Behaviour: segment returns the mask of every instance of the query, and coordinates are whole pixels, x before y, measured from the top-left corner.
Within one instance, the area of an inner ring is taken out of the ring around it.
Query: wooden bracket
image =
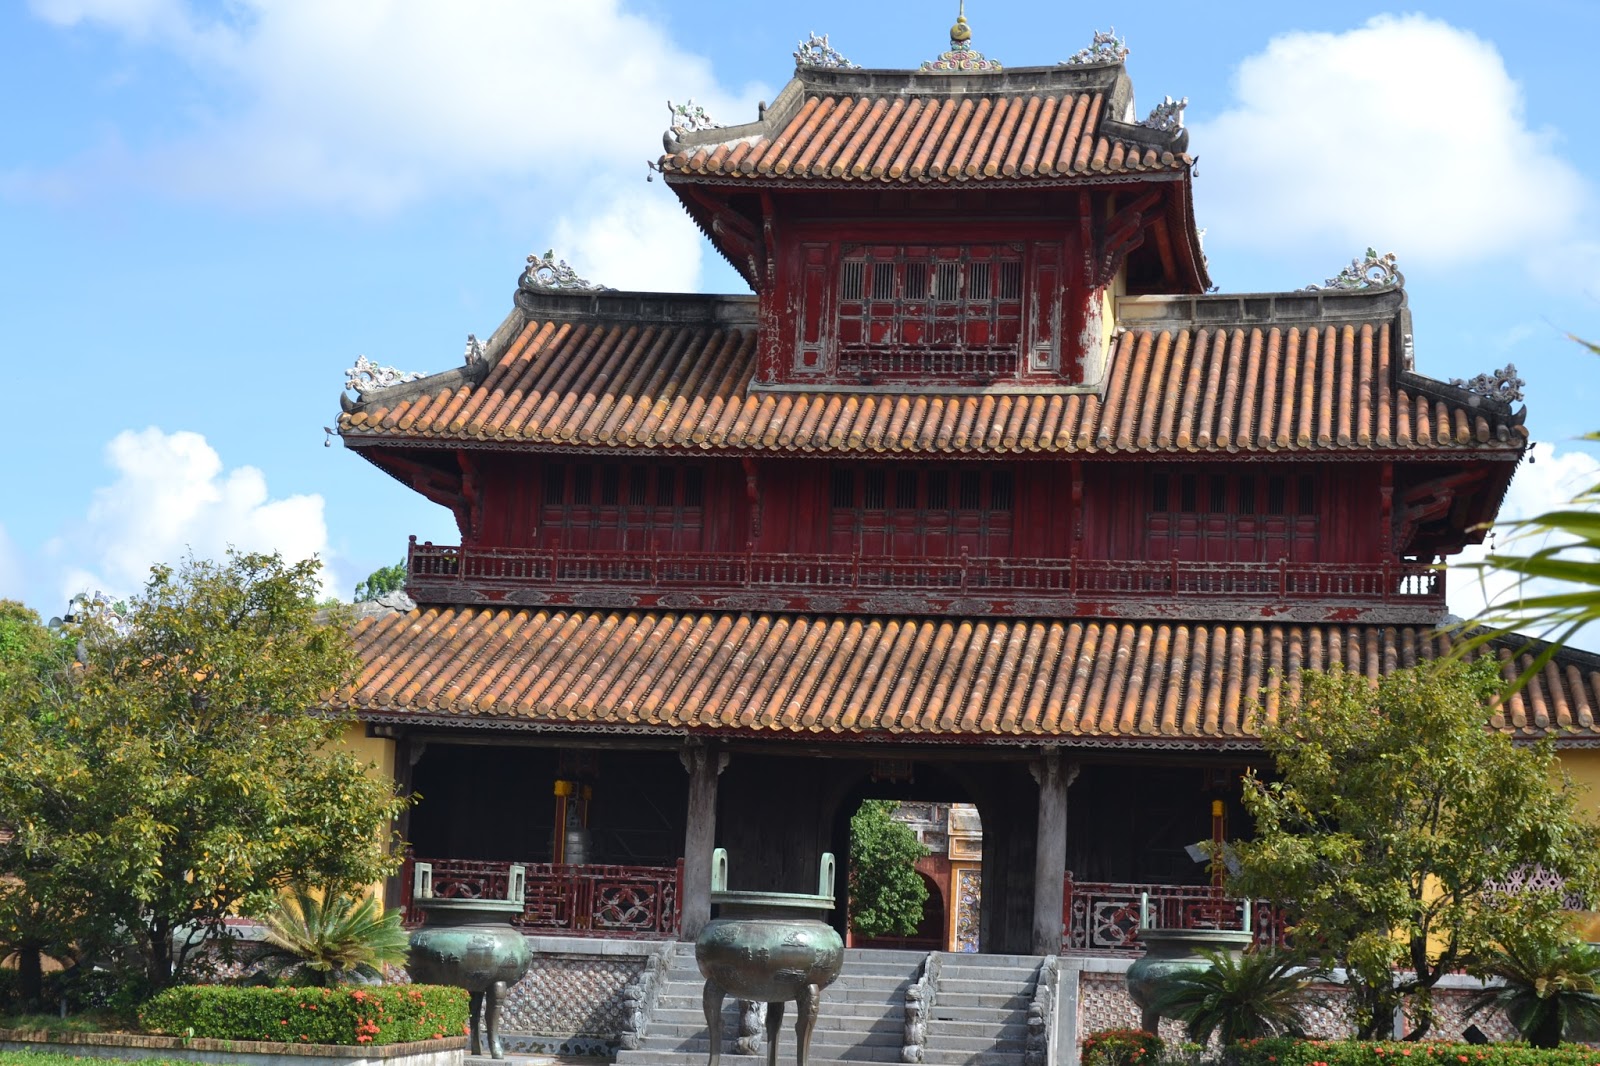
[[[1092,274],[1093,285],[1098,286],[1109,284],[1129,254],[1143,243],[1146,230],[1159,219],[1159,215],[1148,214],[1149,210],[1161,201],[1160,190],[1152,190],[1124,205],[1108,220],[1100,238],[1096,243]]]

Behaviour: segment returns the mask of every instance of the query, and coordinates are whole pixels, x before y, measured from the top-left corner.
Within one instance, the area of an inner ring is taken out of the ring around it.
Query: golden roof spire
[[[959,0],[958,18],[955,24],[951,27],[950,34],[952,49],[964,49],[971,38],[971,30],[964,14],[964,0]]]

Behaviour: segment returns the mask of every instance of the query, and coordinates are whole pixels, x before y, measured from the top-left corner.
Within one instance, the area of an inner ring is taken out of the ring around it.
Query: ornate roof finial
[[[1188,104],[1187,96],[1176,100],[1170,96],[1165,96],[1162,103],[1154,107],[1146,118],[1139,121],[1138,125],[1164,132],[1173,133],[1183,129],[1184,112]]]
[[[1344,290],[1360,290],[1404,287],[1404,276],[1398,271],[1396,255],[1392,252],[1380,256],[1374,248],[1368,247],[1364,259],[1355,259],[1337,275],[1326,280],[1323,285],[1308,285],[1307,290],[1329,289]]]
[[[1064,61],[1063,65],[1077,65],[1113,62],[1121,63],[1125,61],[1130,53],[1124,38],[1118,37],[1113,26],[1109,31],[1095,31],[1091,45],[1074,54]]]
[[[393,367],[380,365],[359,354],[354,365],[346,371],[345,388],[355,392],[364,400],[368,394],[397,385],[421,379],[426,375],[419,372],[402,372]]]
[[[520,287],[548,291],[601,292],[614,291],[606,286],[594,283],[580,277],[565,260],[559,260],[554,257],[553,249],[549,249],[541,256],[530,254],[526,260],[528,264],[519,281]]]
[[[806,40],[800,41],[794,55],[796,66],[851,69],[860,69],[859,65],[850,61],[829,44],[829,34],[818,35],[811,31]]]
[[[1508,404],[1522,401],[1525,382],[1518,374],[1515,364],[1511,363],[1501,370],[1497,370],[1489,374],[1480,374],[1471,379],[1454,378],[1449,383],[1476,396],[1486,397]]]
[[[964,15],[964,0],[960,0],[957,19],[950,31],[950,48],[934,60],[926,61],[920,67],[920,71],[945,73],[966,72],[997,72],[1003,68],[998,61],[988,59],[971,47],[971,29]]]

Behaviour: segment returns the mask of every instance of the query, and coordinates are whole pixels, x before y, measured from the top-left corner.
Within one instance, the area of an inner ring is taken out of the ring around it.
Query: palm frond
[[[1204,1044],[1215,1032],[1225,1046],[1241,1040],[1277,1035],[1304,1035],[1303,1010],[1316,1000],[1308,988],[1318,971],[1305,968],[1296,956],[1272,951],[1258,951],[1241,954],[1202,952],[1210,966],[1175,973],[1164,979],[1155,996],[1155,1007],[1161,1014],[1185,1022],[1191,1040]]]

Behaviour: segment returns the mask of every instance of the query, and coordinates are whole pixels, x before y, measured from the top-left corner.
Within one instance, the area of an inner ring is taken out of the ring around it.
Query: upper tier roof
[[[1374,678],[1447,652],[1451,638],[1420,626],[1370,626],[887,618],[459,607],[425,609],[362,620],[354,630],[362,674],[336,701],[370,719],[505,728],[675,734],[692,732],[913,742],[1036,743],[1047,737],[1086,746],[1259,748],[1257,701],[1269,719],[1300,684],[1301,671],[1339,666]],[[1522,739],[1554,734],[1565,744],[1600,743],[1600,656],[1565,650],[1496,714],[1494,725]],[[1529,661],[1508,641],[1493,646],[1509,679]]]
[[[1186,174],[1194,159],[1187,153],[1187,133],[1173,123],[1141,124],[1134,121],[1132,88],[1122,63],[1114,62],[1027,68],[991,73],[953,73],[801,67],[759,121],[738,126],[669,132],[667,151],[657,164],[668,178],[712,178],[768,184],[866,182],[929,184],[960,182],[1062,184],[1122,175]]]
[[[617,293],[558,295],[525,291],[478,363],[374,392],[340,416],[339,431],[352,446],[384,443],[514,448],[799,454],[992,455],[1223,455],[1246,452],[1300,455],[1519,456],[1527,441],[1521,415],[1502,403],[1417,374],[1411,369],[1410,324],[1402,292],[1303,292],[1256,296],[1143,297],[1120,300],[1118,318],[1126,327],[1114,344],[1103,391],[971,389],[941,392],[892,387],[859,390],[769,391],[753,383],[757,335],[754,299]]]

